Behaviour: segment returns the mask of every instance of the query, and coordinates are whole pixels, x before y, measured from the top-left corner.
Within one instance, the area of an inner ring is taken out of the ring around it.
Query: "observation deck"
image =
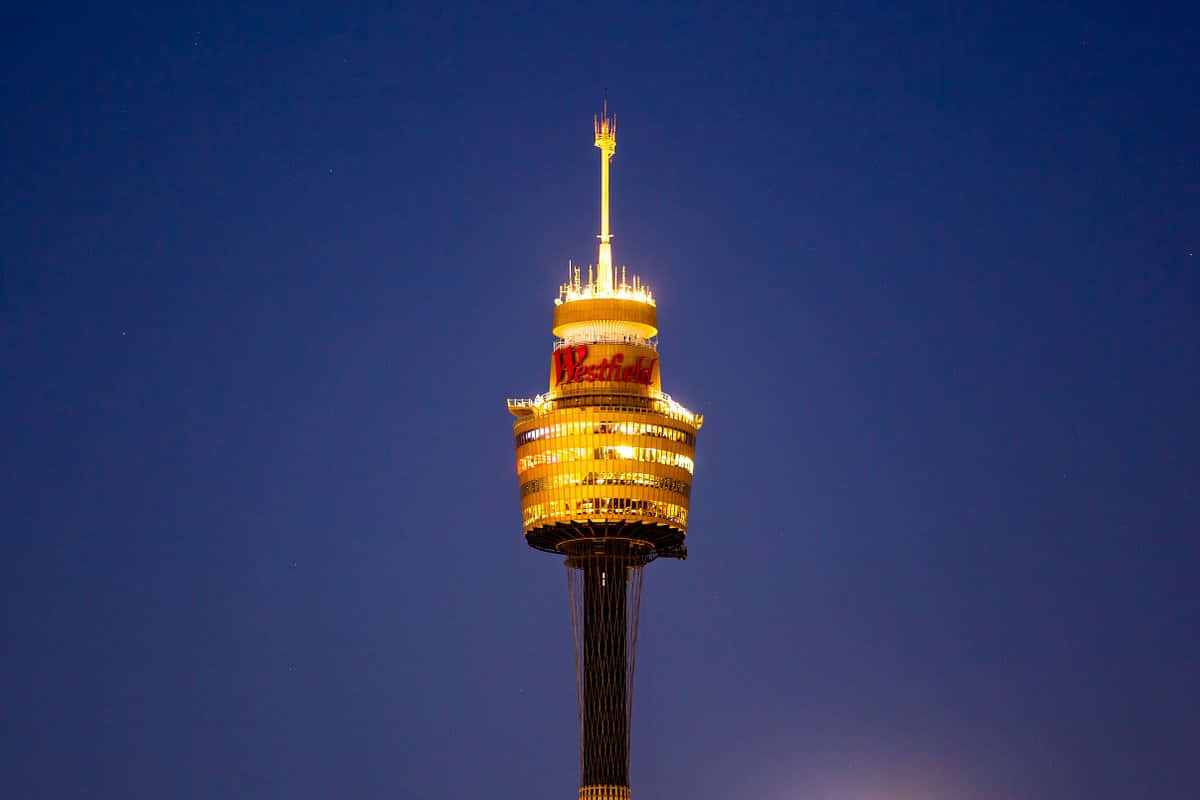
[[[565,553],[571,542],[617,540],[640,544],[651,559],[656,556],[684,557],[696,438],[704,418],[682,406],[662,391],[657,337],[657,311],[651,291],[638,279],[603,289],[589,268],[587,283],[580,282],[578,268],[572,268],[574,282],[562,285],[554,306],[553,342],[549,390],[530,399],[510,399],[507,406],[515,418],[514,437],[524,533],[528,544],[536,549]]]
[[[609,168],[616,149],[616,124],[606,111],[594,121],[595,146],[600,149],[601,189],[599,246],[596,263],[584,269],[568,261],[567,277],[554,300],[552,331],[554,337],[548,390],[531,399],[510,399],[507,406],[514,417],[514,439],[524,533],[529,544],[536,549],[565,553],[576,542],[625,541],[650,554],[683,557],[694,463],[695,438],[704,418],[683,407],[662,391],[656,299],[641,278],[613,265],[609,209]]]

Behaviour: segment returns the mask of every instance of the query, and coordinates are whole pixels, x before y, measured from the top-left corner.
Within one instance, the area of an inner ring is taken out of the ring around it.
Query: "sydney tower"
[[[507,401],[514,423],[516,461],[525,539],[532,548],[563,556],[567,567],[578,691],[581,771],[580,800],[627,800],[629,796],[630,725],[637,625],[643,566],[658,557],[686,558],[685,541],[696,437],[704,418],[682,407],[662,391],[655,298],[643,282],[613,268],[609,210],[610,164],[616,149],[616,125],[606,111],[594,121],[594,144],[601,152],[601,211],[598,259],[583,280],[580,268],[571,266],[554,305],[553,344],[548,391],[533,398]]]

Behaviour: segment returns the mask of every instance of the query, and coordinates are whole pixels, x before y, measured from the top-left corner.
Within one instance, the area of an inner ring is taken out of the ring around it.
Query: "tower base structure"
[[[579,800],[630,800],[631,796],[631,789],[627,786],[587,786],[581,787],[579,794]]]

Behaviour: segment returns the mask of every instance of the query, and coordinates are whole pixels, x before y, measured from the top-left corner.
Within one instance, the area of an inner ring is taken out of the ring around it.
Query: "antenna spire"
[[[611,292],[613,287],[613,277],[609,204],[610,191],[609,184],[609,164],[615,153],[616,127],[615,116],[610,118],[607,112],[607,90],[605,88],[602,115],[594,118],[594,145],[601,150],[601,230],[598,237],[600,241],[597,265],[597,287],[602,292]]]

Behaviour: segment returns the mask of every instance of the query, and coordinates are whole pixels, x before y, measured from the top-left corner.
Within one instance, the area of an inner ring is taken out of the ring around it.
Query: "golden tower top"
[[[610,218],[610,163],[614,156],[616,147],[616,124],[615,115],[610,117],[607,112],[607,99],[605,99],[602,114],[594,117],[594,146],[599,148],[601,156],[600,231],[598,256],[594,271],[589,267],[586,283],[582,281],[579,268],[569,264],[568,282],[562,285],[555,305],[580,300],[599,298],[619,298],[654,305],[653,295],[637,276],[633,276],[632,282],[627,282],[625,267],[621,268],[620,282],[616,278],[612,257]]]
[[[663,390],[656,301],[637,277],[613,269],[611,251],[609,167],[616,148],[615,124],[606,106],[594,119],[594,141],[601,155],[601,222],[597,263],[585,267],[586,283],[574,263],[555,301],[551,331],[554,337],[547,390],[531,398],[509,398],[508,409],[515,418],[513,429],[524,533],[531,547],[576,558],[579,552],[614,552],[625,547],[645,561],[657,556],[684,557],[696,435],[705,419],[679,404]],[[604,782],[592,775],[580,797],[629,800],[623,777]]]

